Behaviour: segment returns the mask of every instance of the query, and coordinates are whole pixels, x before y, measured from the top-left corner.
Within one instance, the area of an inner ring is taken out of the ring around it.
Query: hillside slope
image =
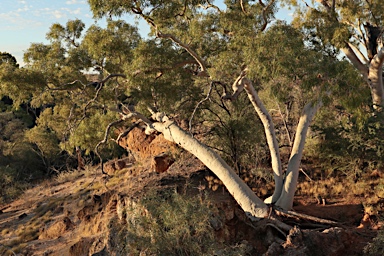
[[[173,247],[182,246],[184,239],[199,239],[211,241],[212,248],[186,248],[184,252],[176,250],[167,252],[167,255],[189,255],[199,255],[196,250],[204,250],[209,256],[214,252],[218,255],[295,255],[361,255],[364,247],[377,233],[370,228],[357,229],[363,214],[363,205],[340,200],[325,206],[317,205],[313,198],[297,198],[296,210],[316,216],[327,218],[344,223],[342,228],[316,224],[292,218],[285,219],[286,223],[294,227],[288,234],[283,234],[273,227],[260,223],[251,223],[224,188],[218,183],[213,186],[211,180],[216,178],[198,160],[185,153],[166,172],[160,173],[152,171],[150,163],[128,163],[124,168],[117,170],[109,177],[102,176],[99,168],[87,167],[86,170],[63,173],[53,180],[45,182],[28,190],[17,200],[7,205],[1,206],[0,223],[0,255],[128,255],[164,255],[163,250],[171,249],[160,246]],[[164,224],[167,214],[174,214],[170,219],[181,216],[194,222],[180,232],[186,233],[177,239],[163,240],[187,221],[183,220],[175,224]],[[174,195],[183,195],[181,205],[167,204],[168,200],[176,201]],[[141,226],[135,224],[135,234],[128,228],[129,224],[141,221],[143,216],[147,217]],[[199,225],[201,220],[204,232],[199,233],[193,225]],[[145,226],[145,221],[154,221],[150,226]],[[181,207],[188,204],[189,212]],[[152,229],[153,225],[159,225],[159,230]],[[200,237],[209,233],[213,236]],[[193,213],[199,216],[194,219]]]

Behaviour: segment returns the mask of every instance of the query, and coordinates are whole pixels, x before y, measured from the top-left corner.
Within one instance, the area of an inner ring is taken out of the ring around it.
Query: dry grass
[[[85,169],[83,170],[70,170],[62,172],[61,172],[56,176],[55,180],[56,184],[62,184],[68,182],[72,182],[78,179],[83,176],[88,178],[94,175],[97,175],[98,169],[91,166],[85,166]]]
[[[1,235],[4,236],[10,233],[11,230],[7,228],[6,228],[1,231]]]

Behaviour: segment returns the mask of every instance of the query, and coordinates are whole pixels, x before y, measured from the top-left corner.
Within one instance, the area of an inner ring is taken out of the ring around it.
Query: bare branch
[[[352,63],[360,72],[364,77],[365,78],[367,78],[368,74],[368,68],[364,65],[350,46],[349,43],[346,43],[346,47],[342,48],[341,49],[346,56]]]
[[[95,154],[99,157],[101,165],[101,169],[103,174],[108,175],[108,174],[104,172],[104,167],[103,163],[102,158],[99,152],[99,147],[104,144],[108,141],[109,131],[110,133],[111,128],[130,119],[134,118],[138,118],[139,120],[134,123],[144,122],[147,126],[147,130],[145,131],[154,131],[153,127],[152,126],[153,123],[147,118],[141,114],[136,112],[132,112],[125,114],[121,112],[121,119],[119,120],[114,121],[108,124],[107,128],[106,128],[103,140],[98,143],[95,148]],[[118,138],[116,141],[118,142],[121,138],[120,134]],[[134,126],[129,127],[131,128],[128,132],[132,130]]]
[[[175,16],[175,17],[180,16],[182,16],[180,17],[184,16],[187,8],[187,5],[188,1],[185,1],[183,9],[181,13],[177,13]]]
[[[260,0],[259,1],[259,2],[263,8],[262,14],[264,22],[261,28],[261,31],[264,31],[266,28],[268,24],[267,13],[268,9],[272,6],[272,3],[273,5],[275,1],[274,0],[269,2],[268,5],[266,5]]]
[[[204,102],[210,99],[210,97],[212,90],[213,87],[215,82],[211,82],[210,85],[210,87],[208,93],[206,97],[200,101],[198,103],[194,109],[194,110],[190,118],[189,123],[189,131],[192,136],[193,136],[192,131],[192,121],[195,114],[199,106]]]
[[[48,90],[57,91],[71,91],[76,90],[81,88],[77,86],[68,88],[68,86],[71,86],[77,84],[75,83],[80,83],[83,87],[84,88],[88,86],[81,81],[79,80],[75,80],[75,81],[67,83],[59,87],[53,88],[49,87],[48,83],[47,86]],[[93,84],[91,83],[87,85],[89,85]]]
[[[289,142],[289,146],[292,147],[292,141],[289,129],[288,130],[288,126],[284,115],[282,112],[280,107],[278,103],[277,102],[278,111],[283,121],[283,124],[286,131],[288,140]]]
[[[244,87],[244,81],[243,79],[246,75],[246,70],[248,69],[244,69],[239,76],[235,81],[232,86],[233,92],[233,94],[232,95],[228,95],[226,94],[222,96],[222,99],[230,99],[231,101],[236,100],[239,94],[243,91]]]
[[[101,83],[105,83],[110,79],[116,77],[121,77],[126,78],[126,75],[122,74],[111,74],[109,75],[100,82]]]
[[[205,77],[209,77],[204,60],[188,45],[184,43],[173,35],[169,34],[164,34],[158,30],[157,31],[156,35],[160,38],[170,39],[172,41],[178,45],[183,48],[196,60],[199,65],[201,69],[201,70],[198,75],[201,76]]]
[[[293,217],[297,218],[304,219],[320,223],[327,224],[335,226],[339,226],[340,224],[334,221],[319,218],[304,214],[300,213],[294,211],[284,210],[281,208],[274,206],[275,210],[278,215],[283,215],[289,217]]]
[[[350,43],[348,43],[349,46],[360,60],[362,60],[360,61],[366,63],[370,62],[368,60],[360,50],[359,48],[354,45]]]
[[[322,5],[324,8],[325,6],[325,9],[329,12],[333,11],[331,6],[329,4],[327,0],[315,0]]]
[[[105,171],[104,173],[104,167],[103,160],[99,152],[99,147],[107,142],[108,140],[109,133],[111,128],[116,125],[121,123],[125,120],[121,119],[113,122],[112,122],[107,126],[103,140],[98,143],[95,148],[95,154],[99,157],[101,165],[101,170],[103,174],[108,175]]]
[[[247,14],[247,12],[244,6],[243,0],[240,0],[240,5],[242,10],[244,14]]]
[[[371,3],[367,0],[364,1],[367,3],[370,14],[371,12],[372,17],[375,22],[375,24],[377,27],[380,23],[373,13],[372,8],[373,10]]]
[[[141,121],[142,120],[137,120],[139,121],[134,122],[134,124],[129,127],[129,128],[125,130],[121,133],[118,136],[114,141],[118,144],[119,144],[120,140],[124,137],[128,135],[130,131],[132,131],[135,127],[139,126],[138,125]]]
[[[199,76],[209,77],[206,67],[205,63],[201,57],[193,50],[188,45],[184,43],[173,35],[169,34],[163,34],[159,29],[153,19],[143,13],[141,9],[139,7],[137,2],[137,6],[136,7],[132,7],[132,11],[137,14],[139,15],[149,24],[156,30],[156,33],[157,37],[162,38],[169,39],[171,40],[178,45],[183,48],[196,60],[199,65],[201,69]]]
[[[206,9],[212,8],[216,10],[220,13],[221,13],[221,12],[220,8],[215,5],[212,4],[208,4],[204,6],[204,5],[201,4],[197,5],[206,10],[208,10]]]
[[[187,60],[177,63],[173,64],[172,67],[153,67],[149,69],[141,70],[139,69],[134,72],[133,71],[133,76],[136,76],[140,74],[148,74],[155,71],[161,72],[169,70],[172,70],[176,68],[180,68],[185,66],[189,64],[199,64],[193,59],[189,59],[191,60]],[[191,70],[187,70],[188,72]]]

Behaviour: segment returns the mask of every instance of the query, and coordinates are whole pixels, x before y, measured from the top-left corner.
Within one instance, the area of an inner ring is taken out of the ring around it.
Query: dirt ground
[[[120,197],[126,195],[129,190],[129,197],[134,197],[153,187],[160,188],[170,186],[182,190],[188,182],[191,190],[189,194],[193,196],[210,186],[206,176],[214,175],[193,158],[176,162],[167,172],[158,174],[151,171],[149,165],[127,165],[124,169],[116,171],[113,177],[108,178],[101,176],[98,168],[91,168],[85,171],[69,173],[68,177],[45,182],[28,190],[19,199],[0,207],[0,255],[109,255],[105,250],[106,243],[103,238],[108,229],[108,221],[118,214],[119,209],[118,202]],[[376,217],[366,215],[360,198],[345,199],[341,198],[330,200],[324,205],[318,203],[315,198],[299,196],[295,200],[294,211],[305,214],[337,222],[337,225],[328,225],[293,217],[283,216],[282,220],[287,224],[300,229],[291,230],[287,236],[282,238],[284,246],[278,245],[274,247],[275,243],[267,244],[260,242],[260,233],[254,223],[250,223],[223,186],[219,186],[214,192],[211,187],[209,196],[226,211],[235,212],[228,218],[226,223],[230,236],[225,239],[243,241],[248,239],[254,251],[267,255],[362,255],[363,249],[376,235],[380,224]]]

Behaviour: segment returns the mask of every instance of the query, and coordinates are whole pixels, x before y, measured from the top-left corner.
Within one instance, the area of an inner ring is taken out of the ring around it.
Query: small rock
[[[174,159],[172,157],[165,153],[161,153],[163,154],[156,155],[152,160],[151,165],[151,169],[155,171],[157,173],[162,173],[167,171],[170,166],[174,163]]]
[[[94,240],[90,238],[82,238],[82,239],[70,247],[69,251],[69,255],[72,256],[89,255],[89,252],[91,247]]]
[[[63,219],[56,222],[46,229],[43,228],[40,233],[39,239],[51,239],[56,238],[63,235],[66,232],[73,229],[75,225],[74,224],[68,217],[64,217]]]

